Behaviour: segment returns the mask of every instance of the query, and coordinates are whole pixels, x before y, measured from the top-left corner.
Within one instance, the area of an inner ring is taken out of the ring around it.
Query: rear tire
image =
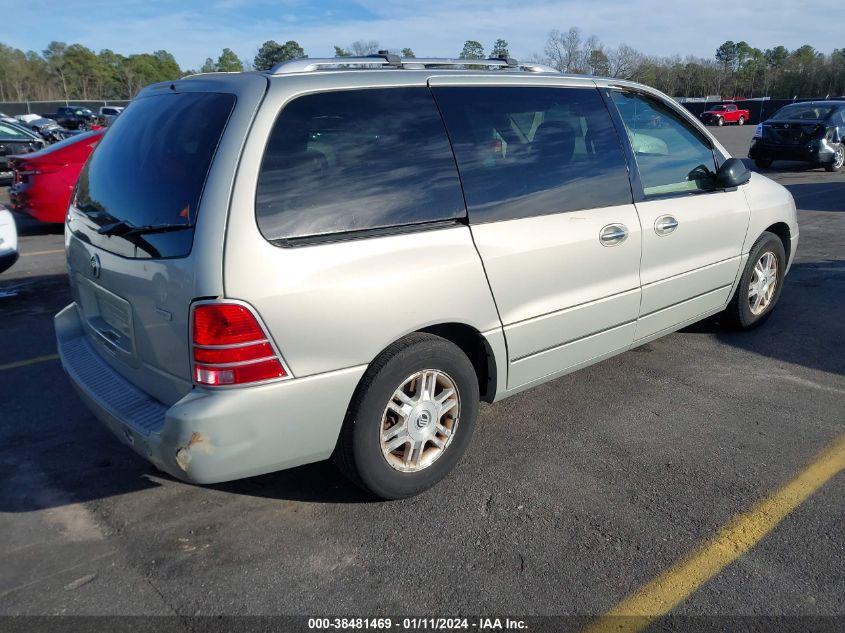
[[[469,445],[476,421],[480,399],[478,379],[472,364],[462,350],[448,340],[429,334],[415,333],[391,345],[371,365],[353,396],[333,457],[340,470],[356,484],[376,496],[385,499],[396,499],[414,496],[435,485],[457,465]]]
[[[771,167],[773,160],[771,159],[755,159],[755,164],[758,168],[765,169]]]
[[[747,262],[733,297],[721,315],[721,320],[726,324],[738,329],[751,329],[760,325],[770,316],[780,296],[783,285],[784,274],[787,261],[784,246],[780,238],[771,232],[764,232],[752,248]]]
[[[845,164],[845,143],[840,142],[835,151],[835,154],[833,162],[825,165],[825,170],[829,172],[839,172]]]
[[[739,126],[743,126],[745,122],[745,121],[744,117],[740,116],[738,120],[738,124]]]

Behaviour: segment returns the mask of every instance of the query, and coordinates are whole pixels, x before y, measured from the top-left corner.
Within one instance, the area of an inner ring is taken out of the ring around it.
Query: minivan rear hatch
[[[222,249],[230,192],[242,143],[268,82],[258,74],[190,79],[147,87],[113,123],[83,169],[68,211],[66,241],[71,289],[88,342],[117,372],[160,401],[170,405],[192,389],[190,362],[190,306],[193,299],[222,296]]]

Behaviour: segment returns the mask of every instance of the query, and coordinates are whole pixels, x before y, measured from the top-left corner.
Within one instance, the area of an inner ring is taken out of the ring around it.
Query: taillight
[[[35,169],[22,169],[20,170],[16,170],[15,173],[16,180],[19,182],[24,181],[30,176],[40,174],[41,172]]]
[[[192,323],[192,356],[193,378],[197,384],[209,386],[233,386],[286,378],[288,374],[267,333],[253,311],[243,304],[222,301],[195,304],[193,308]]]

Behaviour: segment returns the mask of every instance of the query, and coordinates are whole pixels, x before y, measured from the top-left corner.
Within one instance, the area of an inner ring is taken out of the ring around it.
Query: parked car
[[[71,194],[83,165],[104,134],[103,130],[82,133],[34,153],[10,157],[9,162],[14,172],[14,183],[9,190],[10,203],[15,211],[27,214],[42,222],[49,223],[59,223],[64,222]]]
[[[60,106],[57,110],[55,114],[45,115],[45,118],[52,118],[61,126],[67,129],[73,130],[78,129],[90,129],[94,126],[99,125],[99,118],[91,109],[75,106]]]
[[[10,268],[18,259],[17,233],[15,221],[13,215],[2,205],[0,205],[0,273],[4,272]]]
[[[202,75],[146,87],[123,112],[84,166],[69,210],[65,233],[72,302],[54,318],[59,352],[65,370],[86,404],[117,437],[162,470],[189,482],[211,483],[255,475],[333,457],[352,480],[381,498],[405,497],[426,490],[453,469],[471,441],[480,401],[495,402],[713,315],[740,328],[756,327],[770,317],[799,241],[795,205],[789,191],[733,159],[695,118],[664,94],[637,83],[562,75],[550,68],[506,60],[471,60],[500,70],[449,70],[467,60],[405,60],[386,54],[380,57],[293,60],[266,72]],[[649,111],[660,117],[661,126],[637,129]]]
[[[734,104],[726,104],[724,105],[717,105],[710,108],[700,115],[701,120],[707,125],[715,125],[722,126],[728,123],[735,123],[741,126],[749,119],[749,110],[739,108]]]
[[[99,114],[100,120],[104,122],[106,125],[110,125],[115,119],[125,108],[120,106],[103,106],[99,108]]]
[[[26,115],[19,115],[15,117],[19,125],[27,128],[33,131],[50,143],[57,142],[78,134],[81,130],[68,130],[60,126],[54,120],[45,118],[35,114],[28,114]]]
[[[0,184],[8,184],[13,178],[13,171],[8,165],[8,155],[23,154],[40,150],[47,145],[45,140],[33,132],[15,123],[4,122],[0,122]]]
[[[800,161],[818,166],[823,166],[827,171],[834,172],[840,171],[845,163],[845,101],[817,101],[791,104],[781,109],[769,119],[757,126],[748,155],[759,168],[769,168],[775,160]]]

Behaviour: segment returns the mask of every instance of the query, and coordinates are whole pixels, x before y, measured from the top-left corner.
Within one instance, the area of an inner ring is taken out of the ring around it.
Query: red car
[[[15,171],[14,184],[8,189],[13,210],[25,213],[42,222],[49,223],[59,223],[64,222],[72,191],[85,162],[106,131],[98,130],[83,133],[69,138],[34,153],[9,157],[9,165]]]
[[[707,125],[713,124],[721,126],[727,123],[735,123],[742,126],[749,118],[749,110],[739,108],[734,104],[725,104],[711,107],[700,115],[701,121]]]

